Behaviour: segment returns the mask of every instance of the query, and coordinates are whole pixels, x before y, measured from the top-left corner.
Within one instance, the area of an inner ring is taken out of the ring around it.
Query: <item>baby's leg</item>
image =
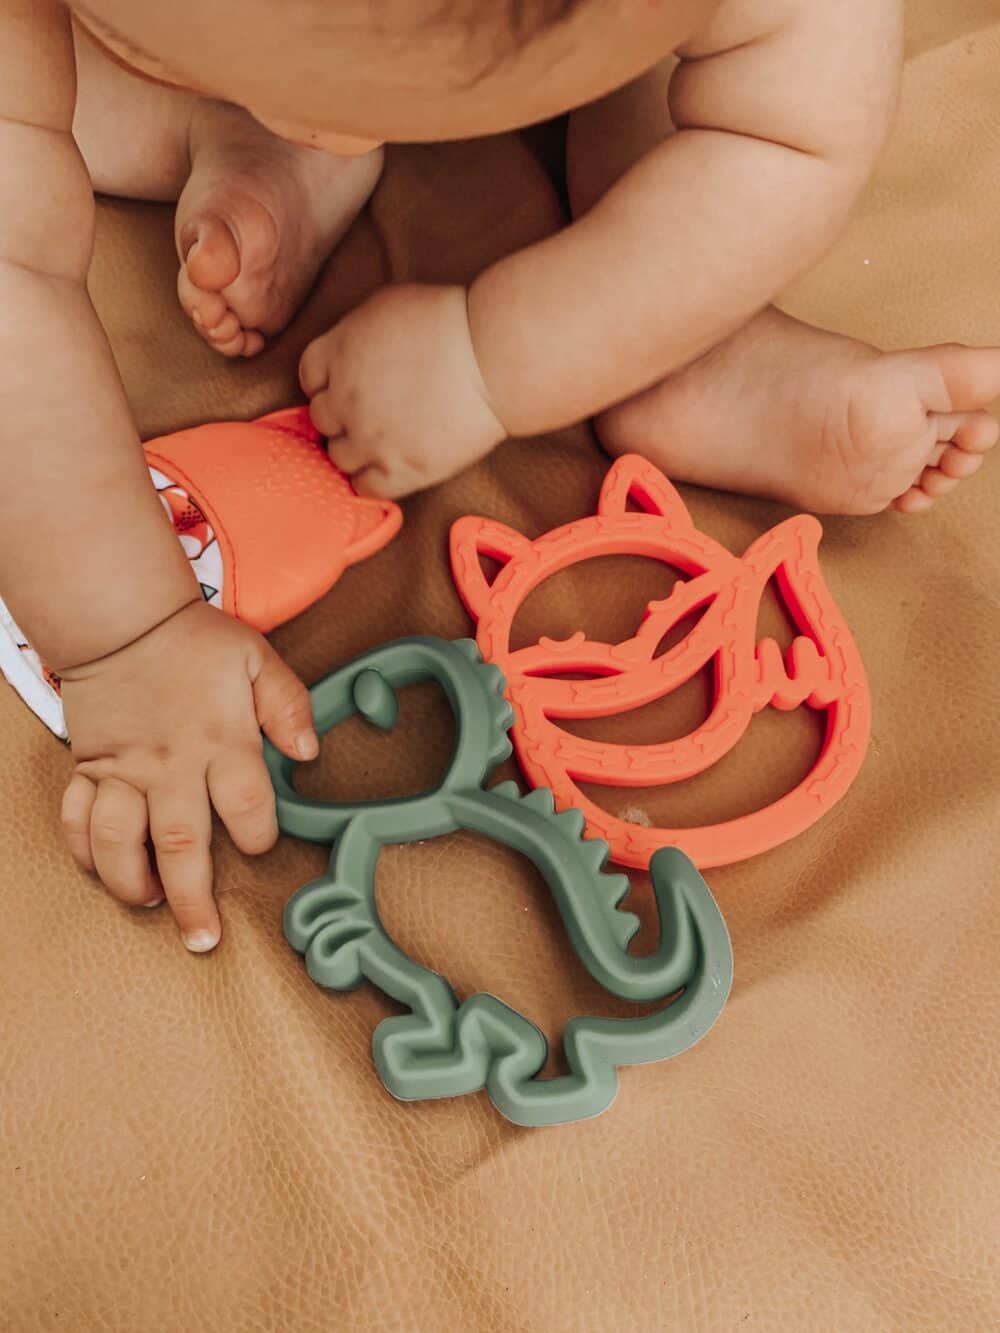
[[[774,497],[821,512],[876,512],[893,503],[905,512],[920,512],[976,471],[1000,432],[985,408],[1000,392],[1000,353],[950,346],[886,355],[867,345],[811,328],[770,308],[696,362],[597,419],[598,434],[611,453],[642,451],[678,480]],[[573,115],[570,125],[567,170],[574,213],[583,215],[629,168],[672,131],[667,100],[673,62],[606,99]]]
[[[135,77],[114,63],[88,38],[76,28],[77,99],[72,130],[88,167],[96,192],[150,201],[176,202],[190,173],[189,134],[198,96]]]
[[[240,109],[151,83],[127,72],[106,57],[86,36],[77,32],[78,100],[73,129],[97,190],[112,194],[178,203],[175,230],[180,266],[177,289],[183,306],[206,341],[225,355],[253,355],[291,319],[312,285],[320,267],[365,204],[381,173],[381,152],[347,159],[279,139]]]

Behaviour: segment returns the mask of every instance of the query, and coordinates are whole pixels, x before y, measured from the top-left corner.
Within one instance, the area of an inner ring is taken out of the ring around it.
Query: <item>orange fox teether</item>
[[[265,633],[304,610],[330,589],[348,566],[369,557],[391,540],[402,524],[401,510],[392,502],[358,497],[346,476],[331,463],[305,407],[282,410],[250,422],[215,422],[154,440],[143,446],[157,488],[208,597],[231,614]]]
[[[859,652],[819,570],[817,551],[822,529],[813,517],[790,518],[757,540],[740,559],[696,529],[677,491],[652,465],[636,455],[617,460],[606,476],[597,513],[531,540],[500,523],[477,517],[460,518],[451,529],[451,569],[461,597],[476,623],[479,651],[503,671],[515,716],[512,737],[520,765],[533,785],[552,788],[559,808],[582,808],[589,836],[605,838],[617,863],[645,868],[659,847],[677,846],[702,868],[734,862],[775,847],[810,826],[844,795],[861,767],[870,734],[870,698]],[[578,783],[637,788],[674,783],[704,772],[728,753],[743,736],[754,714],[769,705],[789,711],[804,704],[828,714],[823,750],[807,779],[771,806],[741,818],[701,828],[644,828],[609,814],[581,793]],[[618,644],[590,641],[581,633],[514,651],[510,644],[511,623],[527,595],[547,578],[581,560],[629,553],[667,563],[687,575],[663,601],[651,603],[634,638]],[[606,717],[641,707],[679,688],[714,659],[716,700],[707,720],[681,740],[642,745],[605,744],[579,738],[558,726],[561,719]],[[755,643],[757,613],[763,591],[773,575],[800,631],[785,659],[773,639]],[[654,656],[665,635],[690,613],[704,609],[700,621],[685,639],[660,657]],[[479,561],[484,554],[504,566],[490,585]],[[553,679],[554,673],[584,675],[584,680]],[[628,510],[630,497],[641,510]]]

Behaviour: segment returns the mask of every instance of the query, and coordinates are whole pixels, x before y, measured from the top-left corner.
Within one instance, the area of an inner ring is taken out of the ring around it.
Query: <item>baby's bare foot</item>
[[[181,304],[207,342],[225,356],[253,356],[263,348],[267,337],[281,330],[297,310],[314,281],[320,267],[361,210],[378,181],[382,163],[381,151],[348,160],[281,140],[237,108],[211,103],[202,105],[193,120],[191,134],[191,174],[177,205],[175,232],[181,266],[177,283]]]
[[[645,453],[676,480],[779,499],[791,505],[822,513],[874,514],[892,506],[909,515],[925,511],[977,471],[1000,435],[1000,425],[985,409],[1000,393],[1000,350],[949,345],[886,355],[867,345],[812,328],[770,309],[732,338],[684,370],[599,418],[598,432],[610,451]]]

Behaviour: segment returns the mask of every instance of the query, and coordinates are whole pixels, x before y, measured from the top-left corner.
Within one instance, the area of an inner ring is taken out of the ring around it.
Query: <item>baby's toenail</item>
[[[207,930],[197,930],[184,935],[184,944],[189,951],[195,953],[204,953],[210,951],[217,945],[219,938],[217,933]]]
[[[153,899],[142,904],[143,907],[150,910],[159,907],[165,900],[164,896],[161,895]]]
[[[203,319],[196,309],[195,311],[192,312],[192,319],[195,325],[201,327],[203,324]]]

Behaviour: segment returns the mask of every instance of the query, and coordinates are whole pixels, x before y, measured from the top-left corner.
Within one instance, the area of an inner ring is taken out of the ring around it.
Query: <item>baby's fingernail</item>
[[[314,733],[305,731],[300,733],[296,739],[295,745],[296,751],[301,759],[308,760],[315,758],[319,750],[318,739]]]
[[[162,895],[142,904],[143,907],[147,909],[154,909],[160,906],[165,900],[164,896]]]
[[[199,327],[203,326],[203,319],[196,309],[192,313],[192,319],[195,325]]]
[[[217,944],[219,940],[219,933],[203,929],[187,933],[183,937],[185,946],[191,953],[205,953],[212,950]]]

